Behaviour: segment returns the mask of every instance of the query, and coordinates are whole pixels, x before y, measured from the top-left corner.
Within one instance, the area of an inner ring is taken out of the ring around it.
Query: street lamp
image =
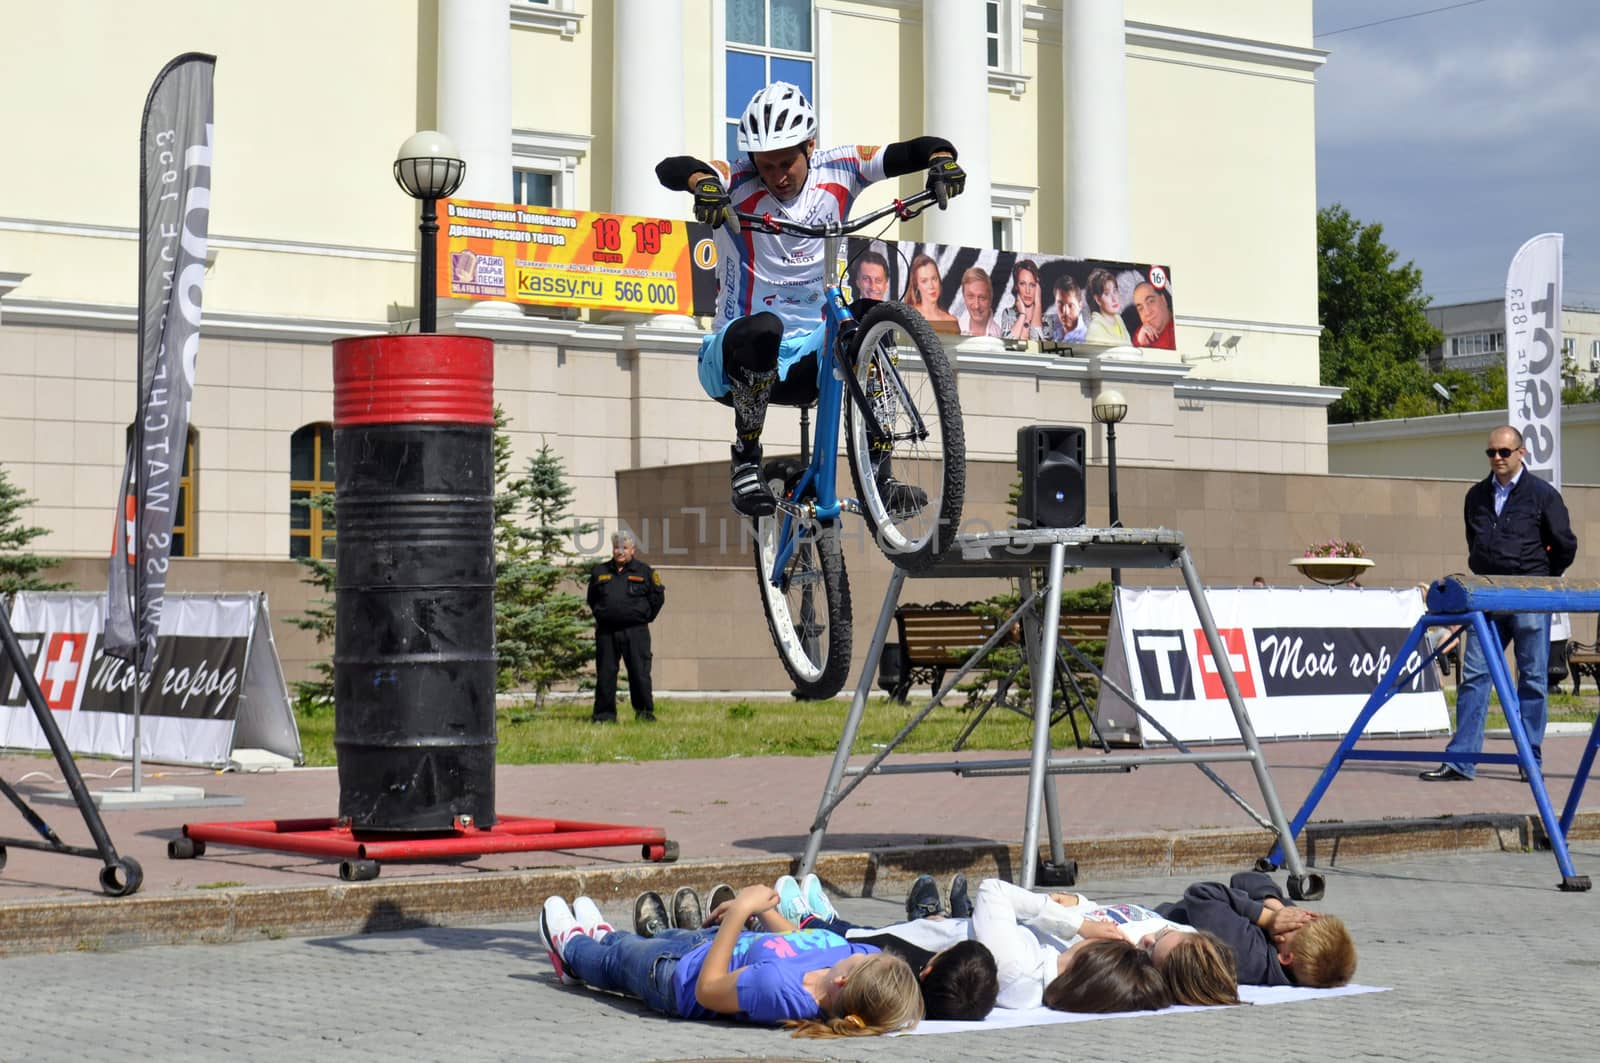
[[[1101,391],[1093,401],[1092,412],[1094,419],[1105,426],[1107,439],[1109,515],[1111,528],[1120,526],[1117,483],[1115,431],[1116,425],[1126,417],[1128,410],[1127,401],[1121,393],[1115,390],[1107,389]],[[1111,581],[1114,586],[1121,586],[1121,568],[1111,568]]]
[[[437,131],[428,130],[415,133],[401,145],[393,166],[394,178],[407,194],[422,201],[419,299],[420,333],[436,332],[436,236],[438,231],[436,201],[451,195],[459,188],[464,176],[465,162],[458,157],[455,147],[448,137]]]

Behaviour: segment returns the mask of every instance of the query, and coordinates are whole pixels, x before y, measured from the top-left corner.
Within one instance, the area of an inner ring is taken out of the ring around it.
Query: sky
[[[1424,289],[1437,305],[1502,298],[1509,261],[1526,238],[1545,232],[1565,233],[1564,304],[1600,306],[1600,1],[1576,0],[1314,0],[1314,46],[1331,52],[1316,78],[1318,207],[1340,203],[1362,222],[1381,222],[1386,244],[1422,270]],[[1431,12],[1358,29],[1349,28],[1423,12]]]

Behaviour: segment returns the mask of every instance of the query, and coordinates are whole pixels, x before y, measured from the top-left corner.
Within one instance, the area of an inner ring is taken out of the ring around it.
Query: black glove
[[[934,160],[930,166],[926,188],[934,193],[940,209],[944,209],[949,199],[960,194],[964,189],[966,174],[954,158],[942,157]]]
[[[721,224],[732,220],[732,205],[730,197],[719,181],[714,177],[706,177],[692,183],[691,188],[694,198],[693,210],[696,220],[714,228]]]

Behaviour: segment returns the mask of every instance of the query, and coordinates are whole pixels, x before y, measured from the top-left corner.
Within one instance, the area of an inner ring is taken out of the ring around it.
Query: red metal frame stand
[[[430,861],[495,853],[642,846],[642,859],[668,863],[678,858],[678,844],[667,839],[663,828],[501,815],[494,826],[483,830],[466,823],[447,833],[399,834],[354,830],[333,818],[319,818],[184,824],[184,837],[169,842],[168,856],[178,860],[204,855],[208,841],[232,846],[340,858],[340,879],[359,882],[376,878],[382,861]]]

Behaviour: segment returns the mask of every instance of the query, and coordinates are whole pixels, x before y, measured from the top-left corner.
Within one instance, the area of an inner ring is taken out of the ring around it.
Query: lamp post
[[[459,158],[450,139],[438,131],[427,130],[415,133],[401,145],[393,166],[394,178],[409,196],[422,201],[419,297],[419,332],[432,333],[436,331],[436,237],[438,231],[436,201],[451,195],[459,188],[464,176],[465,162]]]
[[[1112,528],[1120,525],[1118,498],[1116,459],[1116,425],[1124,419],[1128,411],[1127,401],[1119,391],[1107,389],[1101,391],[1093,401],[1092,412],[1094,419],[1105,426],[1107,439],[1109,522]],[[1111,568],[1111,581],[1114,586],[1121,586],[1121,568]]]

